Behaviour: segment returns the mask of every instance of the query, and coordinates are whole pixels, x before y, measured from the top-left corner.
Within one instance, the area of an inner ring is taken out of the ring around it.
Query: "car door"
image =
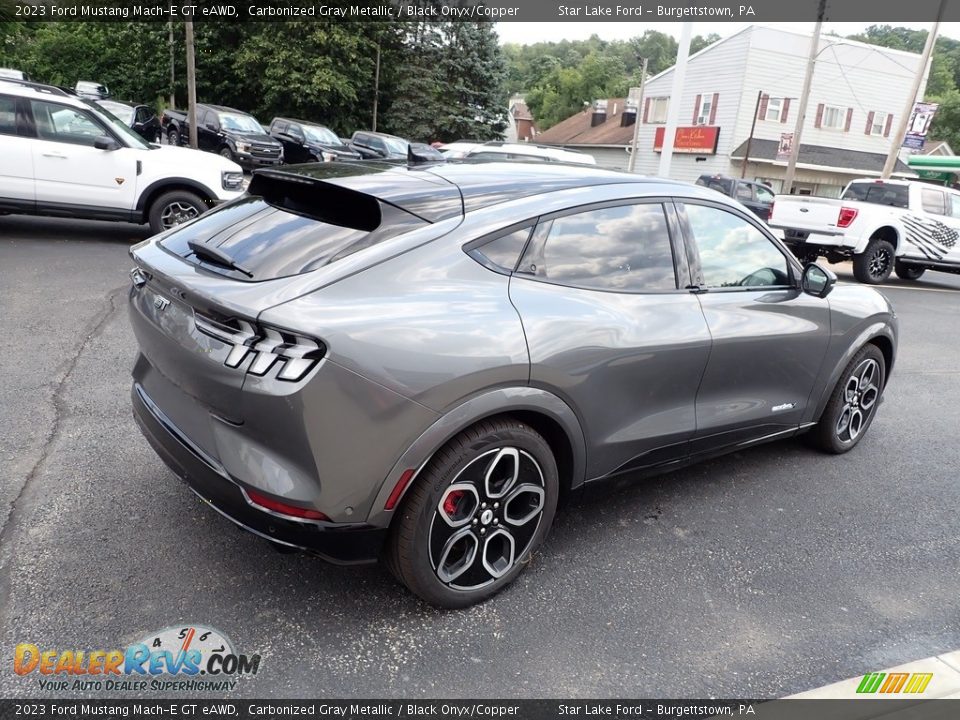
[[[931,186],[919,186],[918,190],[923,214],[906,211],[900,219],[905,235],[903,244],[898,248],[898,256],[933,262],[960,265],[960,196],[953,192],[945,189]]]
[[[113,150],[101,150],[94,147],[96,139],[105,136],[115,139],[97,119],[85,110],[50,101],[30,99],[29,105],[38,138],[32,143],[37,209],[46,210],[86,208],[120,216],[133,209],[136,193],[139,150],[122,146]]]
[[[197,119],[198,125],[198,145],[199,149],[210,151],[214,151],[218,150],[219,144],[219,120],[215,111],[204,109],[198,115]]]
[[[35,184],[32,146],[36,141],[31,138],[28,125],[25,121],[25,101],[12,96],[0,95],[0,159],[0,209],[21,210],[33,210],[35,206]]]
[[[284,156],[289,163],[297,162],[302,163],[311,161],[310,154],[304,146],[305,138],[303,131],[298,125],[291,123],[287,126],[285,137],[283,138],[284,152]]]
[[[675,249],[680,240],[674,209],[657,199],[590,206],[540,219],[510,284],[510,296],[523,322],[531,360],[530,383],[562,396],[579,415],[586,439],[588,480],[624,471],[666,466],[686,459],[689,441],[695,430],[695,393],[709,356],[710,338],[697,297],[685,288],[690,279],[684,253]]]
[[[696,397],[697,433],[691,448],[693,454],[708,453],[780,433],[787,434],[796,430],[811,400],[811,393],[830,340],[830,311],[828,301],[802,292],[799,288],[800,266],[755,218],[732,208],[702,200],[677,201],[681,222],[693,252],[693,274],[698,298],[712,338],[711,354]]]

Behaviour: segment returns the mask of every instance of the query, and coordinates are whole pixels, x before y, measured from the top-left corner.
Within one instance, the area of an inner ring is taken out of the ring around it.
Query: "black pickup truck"
[[[283,161],[283,146],[268,134],[253,116],[232,108],[214,105],[198,104],[196,108],[198,145],[199,149],[220,154],[248,169],[258,167],[280,165]],[[189,143],[189,130],[186,112],[169,109],[163,112],[161,120],[161,130],[171,145],[182,145]]]
[[[774,199],[774,193],[771,188],[764,184],[726,176],[704,174],[697,179],[696,184],[716,190],[739,201],[761,219],[765,221],[769,218],[771,204]]]

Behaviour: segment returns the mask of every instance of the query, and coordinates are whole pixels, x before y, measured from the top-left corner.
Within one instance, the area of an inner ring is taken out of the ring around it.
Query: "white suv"
[[[243,193],[244,181],[241,167],[220,156],[184,148],[148,144],[125,125],[92,102],[76,97],[58,88],[20,81],[0,79],[0,194],[0,213],[20,213],[148,223],[154,232],[160,232],[195,217],[212,206],[238,197]]]

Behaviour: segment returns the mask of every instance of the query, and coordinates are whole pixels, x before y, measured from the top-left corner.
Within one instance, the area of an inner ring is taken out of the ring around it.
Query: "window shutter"
[[[865,129],[865,134],[870,136],[872,127],[875,117],[875,112],[872,111],[868,113]]]
[[[712,98],[709,119],[709,125],[714,125],[716,117],[719,94],[717,93],[713,93]]]
[[[891,131],[892,125],[892,114],[887,113],[885,126],[884,131],[884,137],[889,137]]]
[[[851,126],[853,113],[853,109],[848,107],[844,129],[844,132],[848,132]]]
[[[820,103],[822,104],[818,104],[814,124],[815,128],[822,128],[822,120],[824,112],[824,104]]]
[[[784,98],[783,101],[780,123],[786,123],[788,118],[789,111],[790,105],[790,98]]]
[[[647,97],[644,102],[643,116],[642,119],[643,123],[648,123],[650,105],[651,103],[651,98]]]
[[[696,124],[698,119],[701,103],[702,95],[697,94],[695,101],[692,123]]]
[[[760,120],[764,120],[766,116],[768,106],[769,96],[770,95],[764,94],[760,97],[757,119]]]

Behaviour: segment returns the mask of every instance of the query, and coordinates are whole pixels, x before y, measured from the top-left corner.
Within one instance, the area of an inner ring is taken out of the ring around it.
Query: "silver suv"
[[[373,162],[340,162],[257,171],[245,197],[134,247],[130,312],[139,347],[132,392],[135,417],[158,454],[192,489],[232,521],[280,546],[309,549],[336,563],[358,563],[382,559],[413,592],[437,606],[463,607],[490,597],[517,577],[548,534],[558,502],[585,486],[613,478],[649,476],[702,459],[807,431],[816,446],[840,454],[858,445],[873,420],[896,354],[897,324],[887,300],[869,287],[834,286],[835,276],[813,263],[803,268],[761,222],[738,205],[705,188],[590,168],[548,164],[485,163],[405,166]]]

